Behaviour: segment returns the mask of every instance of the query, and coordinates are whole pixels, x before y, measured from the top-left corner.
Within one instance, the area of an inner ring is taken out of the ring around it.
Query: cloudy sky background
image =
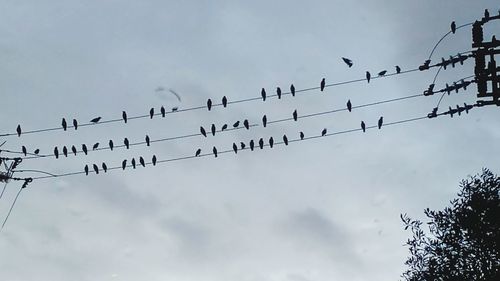
[[[0,280],[240,280],[245,281],[398,280],[408,251],[403,245],[407,238],[398,215],[403,212],[420,219],[424,208],[441,208],[457,194],[459,180],[486,167],[499,173],[500,137],[498,107],[485,107],[458,118],[441,118],[313,140],[263,150],[174,162],[147,168],[35,181],[22,194],[8,223],[0,235]],[[262,86],[272,93],[277,85],[287,90],[291,82],[299,89],[317,86],[324,76],[327,83],[362,78],[367,69],[373,73],[399,65],[405,70],[417,67],[425,60],[436,41],[448,31],[452,19],[459,25],[481,17],[486,7],[495,15],[500,6],[494,1],[240,1],[10,1],[0,1],[0,91],[2,99],[1,133],[14,131],[18,123],[26,130],[59,126],[62,117],[84,123],[99,115],[106,119],[120,118],[122,109],[133,115],[147,114],[150,107],[187,107],[203,105],[208,97],[218,102],[224,94],[230,101],[259,96]],[[124,137],[141,142],[147,133],[153,139],[196,133],[201,125],[230,123],[247,118],[256,124],[265,113],[271,121],[288,117],[295,108],[299,115],[340,108],[350,99],[355,105],[420,93],[429,85],[437,69],[330,88],[323,93],[313,93],[231,105],[227,107],[173,114],[165,118],[132,120],[127,124],[119,123],[6,138],[5,149],[20,150],[22,144],[49,154],[55,145],[106,144],[110,138],[119,144]],[[110,166],[118,166],[124,158],[156,155],[160,159],[192,155],[198,147],[208,153],[214,145],[225,151],[233,143],[262,137],[280,139],[284,133],[296,139],[300,130],[308,136],[319,134],[325,126],[331,132],[358,127],[361,120],[372,126],[382,114],[387,122],[426,115],[437,103],[438,95],[278,124],[228,132],[210,138],[196,137],[141,146],[63,158],[26,160],[19,169],[40,169],[53,173],[81,171],[85,164],[106,162]],[[442,43],[435,53],[435,59],[471,49],[470,28],[465,28]],[[441,72],[436,87],[473,74],[473,64],[470,60],[464,66]],[[470,90],[444,98],[442,108],[475,101],[475,85]],[[11,183],[0,203],[0,214],[5,215],[20,184]],[[154,92],[158,86],[175,89],[183,98],[181,104],[171,95]],[[488,40],[500,24],[492,22],[485,33]],[[351,70],[340,60],[343,56],[354,60]]]

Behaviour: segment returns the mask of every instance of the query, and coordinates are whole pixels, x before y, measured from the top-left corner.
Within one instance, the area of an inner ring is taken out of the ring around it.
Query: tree
[[[405,214],[400,216],[405,226],[405,230],[410,229],[413,237],[408,240],[405,245],[409,248],[410,256],[405,263],[409,268],[401,276],[408,281],[436,280],[445,281],[487,281],[500,280],[500,202],[499,198],[500,186],[500,178],[487,169],[483,169],[482,173],[462,181],[460,185],[461,189],[456,199],[450,201],[450,206],[441,211],[433,211],[425,208],[424,213],[429,220],[428,225],[430,229],[426,232],[422,231],[422,221],[412,219]]]

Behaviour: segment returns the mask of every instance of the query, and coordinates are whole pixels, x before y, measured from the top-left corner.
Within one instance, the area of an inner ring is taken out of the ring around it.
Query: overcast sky
[[[409,252],[403,245],[410,234],[404,231],[399,213],[422,219],[424,208],[442,209],[457,193],[460,180],[487,167],[499,173],[500,112],[497,107],[484,107],[457,118],[449,116],[317,139],[250,152],[232,153],[124,170],[35,181],[23,191],[5,228],[0,234],[0,280],[116,280],[243,281],[398,280]],[[131,116],[148,114],[150,107],[185,108],[204,105],[208,97],[218,103],[224,94],[231,101],[259,96],[262,86],[271,94],[278,85],[286,91],[292,82],[299,89],[318,86],[323,77],[327,83],[363,78],[367,70],[374,74],[385,69],[393,73],[397,64],[405,71],[417,67],[427,58],[434,44],[448,31],[453,20],[459,25],[481,18],[486,7],[495,15],[499,7],[497,1],[403,1],[399,0],[331,1],[17,1],[1,0],[0,5],[0,91],[2,99],[1,133],[14,132],[18,123],[26,130],[59,126],[63,117],[85,123],[98,115],[107,120],[120,118],[123,109]],[[345,107],[348,98],[356,105],[422,93],[433,79],[436,69],[329,88],[319,91],[250,102],[200,110],[117,123],[2,138],[3,148],[20,151],[21,145],[50,154],[55,146],[106,143],[112,138],[118,145],[125,136],[133,142],[142,141],[147,133],[153,140],[199,132],[199,126],[220,125],[246,119],[258,124],[265,113],[270,120],[288,118],[295,109],[302,115]],[[427,115],[440,97],[430,96],[292,121],[227,132],[206,138],[200,136],[132,147],[59,158],[25,160],[18,169],[37,169],[56,174],[79,171],[87,164],[106,162],[109,167],[120,166],[122,159],[157,156],[159,160],[193,155],[197,148],[208,154],[215,145],[221,150],[231,149],[232,143],[273,136],[279,142],[283,133],[295,140],[301,130],[308,136],[318,135],[324,127],[330,132],[358,128],[362,119],[371,127],[382,115],[386,123]],[[471,31],[469,26],[448,37],[435,51],[434,60],[471,50]],[[462,66],[441,72],[435,88],[473,74],[473,61],[468,61]],[[473,84],[467,92],[445,96],[440,108],[475,102],[476,88]],[[21,183],[12,182],[0,202],[2,221]],[[181,103],[167,91],[155,91],[158,87],[173,88],[181,97]],[[488,40],[500,24],[492,23],[485,33]],[[352,58],[354,66],[348,69],[340,57]],[[40,176],[30,172],[15,175]]]

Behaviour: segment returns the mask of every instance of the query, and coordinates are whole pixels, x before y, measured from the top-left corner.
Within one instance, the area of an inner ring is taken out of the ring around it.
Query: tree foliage
[[[406,228],[410,230],[413,236],[405,243],[410,252],[410,256],[405,263],[409,268],[401,276],[408,281],[434,280],[447,281],[473,281],[487,281],[500,280],[500,257],[499,253],[500,235],[500,202],[499,198],[500,186],[500,178],[487,169],[483,169],[482,174],[472,176],[461,182],[458,197],[450,202],[450,206],[441,211],[432,211],[427,208],[424,212],[428,220],[428,231],[424,232],[421,221],[412,219],[405,214],[401,216]]]

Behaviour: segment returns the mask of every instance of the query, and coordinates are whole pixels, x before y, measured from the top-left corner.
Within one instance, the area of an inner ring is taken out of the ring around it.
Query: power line
[[[449,31],[441,37],[441,39],[436,43],[431,52],[429,55],[428,60],[431,60],[431,58],[434,52],[438,46],[448,35],[452,33],[451,29],[450,31]],[[464,24],[456,27],[456,30],[458,30],[464,27],[471,25],[473,25],[473,22],[468,23]]]

